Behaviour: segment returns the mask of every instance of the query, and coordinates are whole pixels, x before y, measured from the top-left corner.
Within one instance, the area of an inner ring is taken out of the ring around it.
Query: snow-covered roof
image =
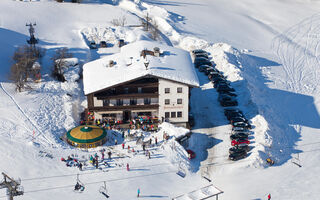
[[[83,72],[84,92],[86,95],[106,88],[143,77],[148,75],[174,81],[196,87],[199,87],[199,81],[193,66],[189,53],[181,49],[168,46],[156,42],[144,41],[137,41],[139,42],[132,43],[122,47],[120,52],[85,64],[83,68]],[[148,50],[153,51],[154,47],[159,47],[162,54],[159,58],[151,55],[147,55],[146,59],[140,56],[142,50]],[[109,67],[109,63],[111,60],[115,62],[115,66]],[[146,60],[149,64],[147,71],[145,65],[145,64]]]

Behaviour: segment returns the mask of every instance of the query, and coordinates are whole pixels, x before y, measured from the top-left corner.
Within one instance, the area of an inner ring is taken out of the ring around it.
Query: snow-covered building
[[[190,56],[188,52],[180,49],[149,41],[139,41],[128,45],[121,48],[121,52],[84,64],[83,71],[84,92],[87,97],[88,105],[88,111],[94,113],[95,119],[101,119],[105,117],[113,118],[117,120],[127,121],[137,116],[143,115],[151,116],[183,126],[188,122],[189,105],[190,89],[199,86],[199,81],[193,66]]]

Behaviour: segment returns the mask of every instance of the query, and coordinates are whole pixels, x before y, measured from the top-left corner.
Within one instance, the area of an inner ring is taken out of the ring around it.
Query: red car
[[[189,160],[193,159],[194,157],[195,159],[196,154],[195,156],[195,152],[191,151],[193,150],[187,149],[189,150],[185,150],[187,151]]]
[[[242,139],[238,139],[236,140],[232,140],[231,145],[234,146],[246,144],[250,144],[250,141]]]

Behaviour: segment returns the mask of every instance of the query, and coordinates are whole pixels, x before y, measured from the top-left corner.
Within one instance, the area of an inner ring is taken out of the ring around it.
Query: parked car
[[[225,100],[227,101],[220,102],[220,105],[224,107],[235,106],[239,105],[238,104],[237,100]]]
[[[224,109],[224,112],[225,116],[229,115],[231,113],[236,113],[234,112],[241,113],[243,115],[242,111],[237,108],[228,108]]]
[[[97,47],[96,43],[93,41],[92,40],[89,44],[89,48],[92,49],[96,49]]]
[[[219,94],[218,99],[219,102],[231,100],[235,100],[235,97],[234,97],[227,95],[223,94]]]
[[[204,72],[206,76],[207,75],[208,76],[211,72],[215,72],[219,73],[218,70],[210,66],[207,67],[207,69],[206,67]]]
[[[203,54],[204,53],[209,54],[207,52],[201,49],[196,49],[192,51],[192,54],[196,55],[194,54],[201,54],[199,53]]]
[[[250,141],[243,139],[234,139],[236,140],[232,140],[231,143],[232,146],[241,146],[250,144]]]
[[[205,72],[209,66],[210,69],[211,68],[213,68],[211,66],[207,65],[200,65],[199,68],[199,72]]]
[[[229,121],[231,122],[229,123],[242,122],[248,123],[248,120],[246,118],[237,116],[235,117],[231,117]]]
[[[194,64],[196,68],[197,68],[202,65],[207,65],[212,66],[212,65],[211,61],[205,58],[201,57],[197,58],[194,59]]]
[[[245,128],[250,129],[252,128],[250,123],[242,122],[235,122],[230,124],[234,127],[241,127]]]
[[[209,81],[210,79],[212,83],[215,84],[215,83],[223,80],[223,81],[227,81],[226,80],[221,73],[217,72],[210,72],[208,75]]]
[[[194,118],[193,114],[189,113],[189,124],[192,128],[193,127],[195,123],[194,122]]]
[[[238,95],[236,93],[228,91],[221,91],[220,94],[227,94],[227,95],[236,97]]]
[[[220,85],[218,86],[217,87],[217,91],[220,92],[228,91],[233,92],[235,91],[231,86],[227,85]]]
[[[245,145],[241,146],[236,146],[229,148],[229,154],[240,152],[246,151],[246,152],[250,151],[250,147],[248,145]]]
[[[208,59],[208,54],[206,53],[198,53],[193,55],[197,58],[198,57],[203,57]]]
[[[242,151],[242,152],[233,153],[229,155],[229,159],[234,161],[245,158],[246,156],[247,158],[247,152],[246,151]]]
[[[242,112],[240,111],[230,111],[226,112],[225,110],[225,115],[229,121],[233,118],[242,117],[244,118],[244,116]]]
[[[246,139],[247,140],[248,139],[248,135],[244,133],[237,133],[230,135],[230,137],[231,140],[240,139]]]
[[[107,46],[107,45],[106,41],[100,41],[100,48],[106,48]]]
[[[217,82],[213,84],[214,88],[218,88],[220,86],[225,87],[229,87],[230,85],[229,81],[225,80],[223,80],[218,82]]]
[[[244,131],[249,131],[248,128],[244,127],[232,127],[232,131],[239,131],[237,132]]]
[[[194,159],[196,156],[195,152],[189,149],[185,150],[187,151],[189,160],[192,159]]]
[[[231,133],[232,134],[242,133],[248,135],[248,137],[251,133],[251,131],[247,129],[243,129],[245,130],[232,130]]]

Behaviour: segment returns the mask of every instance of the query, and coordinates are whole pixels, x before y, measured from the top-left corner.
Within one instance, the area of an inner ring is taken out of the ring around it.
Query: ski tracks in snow
[[[35,139],[38,139],[40,143],[44,144],[48,143],[47,144],[53,145],[53,144],[44,134],[32,120],[28,116],[17,102],[13,96],[4,88],[3,83],[0,82],[0,89],[10,100],[15,106],[17,108],[17,112],[15,113],[21,113],[22,115],[17,114],[17,115],[14,116],[17,118],[16,121],[19,121],[24,123],[19,123],[19,125],[23,126],[30,134],[28,138],[31,139],[32,139],[33,130],[34,131],[35,131],[39,134],[35,135]],[[42,139],[39,139],[40,134]],[[29,126],[26,124],[30,124],[31,126],[27,127]],[[21,118],[25,118],[25,120],[23,119]],[[11,112],[14,113],[16,112]]]
[[[318,93],[318,86],[320,82],[318,78],[320,61],[318,57],[319,55],[318,51],[320,43],[320,36],[319,32],[320,28],[320,14],[316,14],[305,19],[299,23],[290,28],[282,34],[274,38],[272,42],[272,47],[281,61],[285,72],[288,77],[289,81],[287,84],[289,90],[296,93],[311,94]]]

